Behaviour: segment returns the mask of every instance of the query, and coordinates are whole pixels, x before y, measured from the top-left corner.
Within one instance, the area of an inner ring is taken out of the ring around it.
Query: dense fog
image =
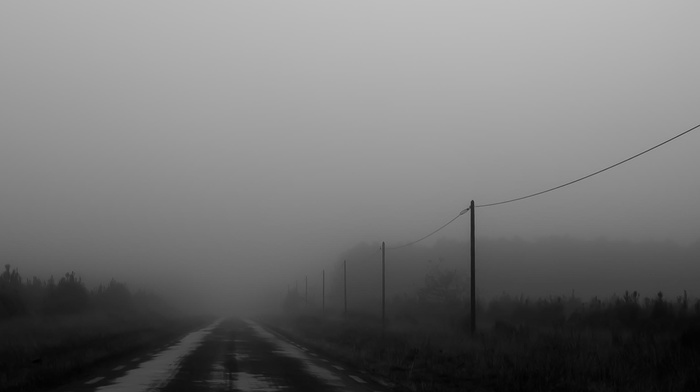
[[[202,311],[244,311],[281,306],[286,291],[306,283],[316,291],[325,268],[330,292],[337,296],[339,265],[345,258],[353,275],[362,264],[368,289],[351,292],[355,298],[375,295],[379,244],[401,245],[422,237],[457,215],[473,200],[479,205],[511,199],[560,185],[619,162],[697,125],[700,94],[697,5],[670,6],[655,2],[558,4],[426,3],[296,3],[292,4],[141,2],[32,4],[17,1],[0,5],[0,256],[25,277],[59,277],[74,270],[90,288],[115,278],[132,288],[153,290],[185,307]],[[636,289],[651,297],[658,291],[698,296],[700,223],[699,130],[611,170],[559,190],[517,202],[476,209],[479,295],[607,295]],[[467,279],[468,213],[431,238],[388,254],[390,294],[414,293],[437,263]]]
[[[582,240],[566,237],[549,237],[534,241],[526,241],[520,238],[483,239],[479,241],[476,260],[477,294],[479,301],[486,307],[490,301],[506,296],[531,300],[574,297],[585,300],[595,297],[604,301],[637,291],[641,297],[655,298],[660,291],[673,301],[679,296],[697,297],[700,293],[697,288],[697,277],[700,272],[700,241],[687,246],[667,241],[660,242],[650,241],[639,242],[613,241],[602,238],[591,240]],[[387,251],[385,255],[386,294],[389,301],[406,299],[439,302],[454,300],[468,301],[469,292],[470,244],[466,241],[441,239],[430,246],[415,246]],[[345,251],[329,271],[327,303],[329,307],[343,308],[344,290],[347,287],[348,309],[380,312],[381,284],[382,274],[380,244],[363,243]],[[312,304],[321,306],[321,276],[316,274],[311,277],[309,296]],[[302,277],[299,294],[305,296],[305,281]]]

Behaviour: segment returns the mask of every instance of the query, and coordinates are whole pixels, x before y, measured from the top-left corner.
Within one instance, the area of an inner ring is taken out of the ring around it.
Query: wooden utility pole
[[[322,312],[325,312],[325,268],[322,272]]]
[[[347,262],[348,261],[344,260],[344,315],[347,315]]]
[[[471,248],[470,252],[471,258],[471,321],[470,325],[471,329],[471,334],[474,335],[476,330],[476,311],[475,276],[475,207],[473,199],[470,204],[471,218],[471,231],[470,236]]]
[[[382,253],[382,330],[384,331],[386,323],[385,320],[385,242],[382,242],[382,249],[381,247]]]

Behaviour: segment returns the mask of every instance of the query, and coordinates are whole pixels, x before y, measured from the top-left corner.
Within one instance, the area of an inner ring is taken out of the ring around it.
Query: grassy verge
[[[14,391],[41,390],[61,385],[85,374],[96,367],[162,346],[201,325],[206,321],[202,318],[180,318],[151,314],[131,312],[132,313],[92,313],[79,315],[50,317],[45,316],[15,318],[0,322],[0,390],[10,392]]]
[[[557,327],[529,327],[502,322],[482,326],[474,338],[464,332],[440,323],[410,323],[392,320],[382,335],[380,321],[370,317],[353,316],[345,318],[338,316],[307,313],[298,313],[266,318],[266,322],[281,332],[341,361],[391,381],[397,390],[432,391],[700,391],[700,349],[682,328],[638,329],[568,325]]]

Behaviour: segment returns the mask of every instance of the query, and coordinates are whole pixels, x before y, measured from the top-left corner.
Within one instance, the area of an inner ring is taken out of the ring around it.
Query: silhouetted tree
[[[95,302],[98,308],[101,308],[109,310],[124,310],[132,307],[133,303],[132,295],[125,284],[112,279],[106,287],[101,285],[100,285],[95,294]]]
[[[74,272],[65,274],[55,286],[53,284],[53,276],[50,280],[47,289],[47,296],[44,303],[44,309],[47,314],[73,314],[82,312],[88,309],[89,299],[88,292],[80,278],[76,276]]]
[[[35,276],[30,280],[27,278],[23,288],[23,296],[27,309],[28,313],[36,314],[42,312],[42,306],[46,293],[46,283],[41,281],[40,279]]]
[[[448,303],[454,303],[459,302],[461,298],[466,292],[465,279],[458,273],[457,269],[442,270],[438,263],[426,274],[424,280],[425,286],[418,290],[418,295],[421,301]]]
[[[18,269],[11,270],[10,264],[7,264],[2,274],[0,274],[0,318],[6,318],[25,313],[26,307],[21,297],[22,283],[21,277],[17,270]]]

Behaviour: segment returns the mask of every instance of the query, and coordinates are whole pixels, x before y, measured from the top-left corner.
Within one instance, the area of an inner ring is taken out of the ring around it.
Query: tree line
[[[662,290],[670,299],[684,295],[684,290],[692,298],[700,297],[697,287],[697,277],[700,273],[700,240],[692,244],[682,245],[668,241],[645,241],[635,242],[603,239],[586,240],[563,237],[549,237],[530,241],[519,239],[479,239],[477,246],[477,297],[484,301],[499,297],[502,293],[533,298],[568,295],[574,292],[577,297],[590,298],[594,296],[604,297],[636,290],[644,297],[653,297]],[[411,296],[421,301],[434,302],[464,301],[468,298],[469,278],[469,242],[441,238],[429,247],[421,244],[386,252],[386,293],[388,298]],[[343,252],[333,264],[326,267],[328,274],[326,283],[327,305],[342,306],[344,282],[343,262],[347,260],[348,309],[377,308],[381,295],[381,256],[379,243],[361,243]]]
[[[47,316],[70,315],[98,311],[115,311],[119,312],[141,310],[162,306],[162,301],[155,294],[144,291],[131,292],[126,285],[113,279],[106,285],[100,284],[97,288],[89,290],[80,277],[73,272],[67,273],[58,280],[52,276],[47,280],[42,280],[36,277],[23,279],[17,268],[12,268],[11,264],[6,264],[4,270],[0,275],[0,320],[24,316],[43,315]]]

